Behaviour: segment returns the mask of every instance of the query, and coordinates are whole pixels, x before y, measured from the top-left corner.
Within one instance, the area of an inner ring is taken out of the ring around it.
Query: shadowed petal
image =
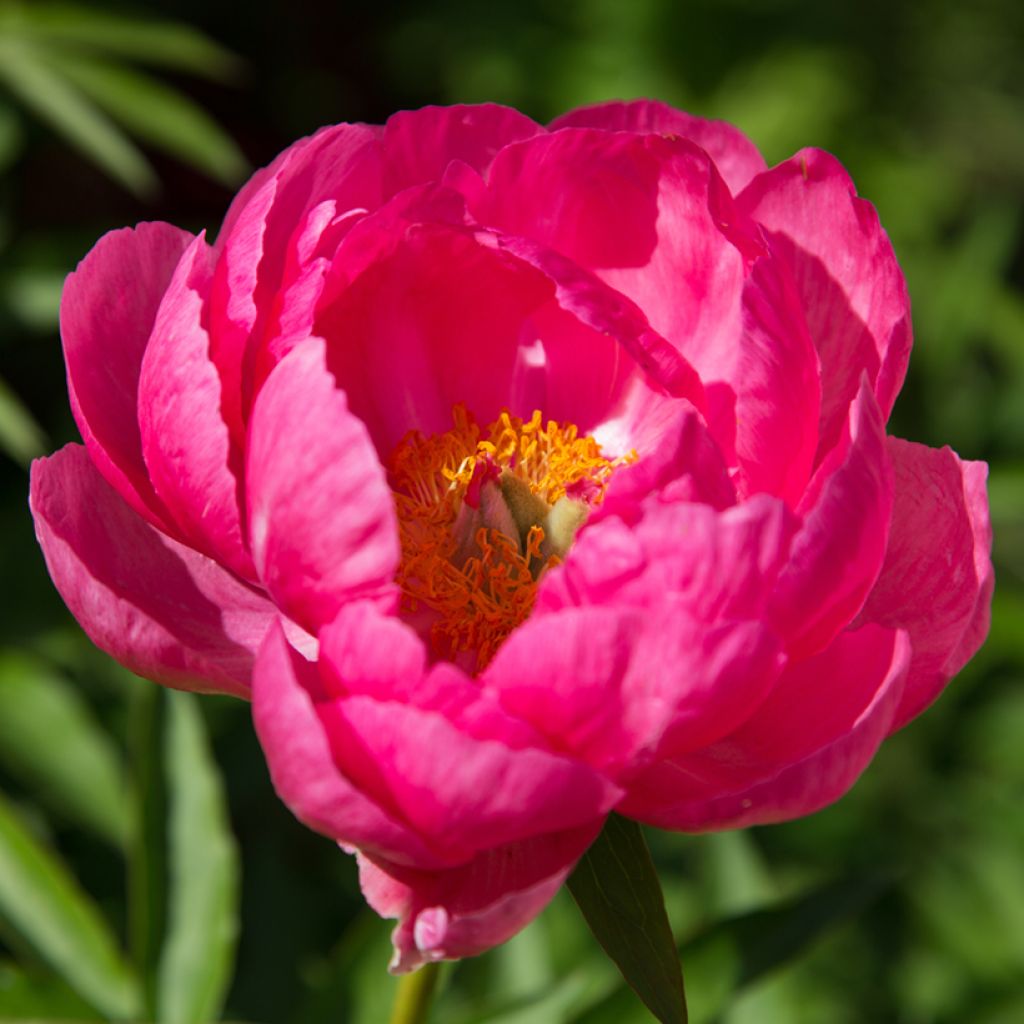
[[[99,475],[82,446],[70,445],[48,458],[35,461],[32,472],[31,505],[49,571],[66,603],[92,640],[133,672],[177,688],[230,693],[248,698],[253,657],[277,612],[267,599],[206,557],[164,536],[139,517]]]

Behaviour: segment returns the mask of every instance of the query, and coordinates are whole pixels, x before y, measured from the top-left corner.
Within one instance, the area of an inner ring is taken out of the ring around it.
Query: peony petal
[[[211,275],[211,251],[200,234],[185,253],[165,293],[142,364],[139,387],[139,419],[143,452],[154,488],[189,543],[251,581],[256,572],[242,536],[238,478],[242,456],[232,445],[221,412],[221,381],[209,357],[209,338],[203,326],[204,302]]]
[[[558,117],[549,127],[553,131],[569,127],[587,127],[619,132],[656,133],[662,135],[676,135],[695,143],[706,151],[714,161],[719,172],[734,193],[738,193],[756,175],[765,169],[765,161],[755,146],[739,129],[724,121],[704,119],[675,109],[660,101],[636,100],[608,102],[576,109]]]
[[[389,970],[402,974],[428,962],[476,955],[512,937],[542,911],[567,878],[574,865],[601,829],[602,819],[585,826],[487,850],[462,867],[436,872],[416,871],[363,855],[359,856],[360,882],[366,900],[381,916],[400,919],[392,938],[395,952]]]
[[[794,540],[789,563],[781,575],[770,618],[781,635],[786,636],[791,653],[801,658],[825,647],[858,613],[877,578],[885,556],[892,506],[892,472],[885,444],[884,428],[873,395],[865,381],[850,411],[848,431],[820,465],[797,511],[805,520]]]
[[[912,658],[904,695],[893,727],[902,726],[934,700],[947,682],[977,650],[986,635],[993,575],[990,557],[991,533],[985,489],[987,465],[977,462],[962,462],[950,448],[939,450],[889,437],[888,441],[895,477],[895,500],[889,542],[882,571],[858,619],[908,631],[912,648]]]
[[[293,350],[275,369],[260,392],[253,410],[246,466],[251,546],[261,580],[284,611],[310,631],[331,620],[345,602],[363,596],[390,595],[399,558],[399,543],[392,498],[382,468],[363,423],[349,411],[347,398],[326,366],[324,342],[314,337]]]
[[[412,830],[390,816],[339,770],[317,713],[317,705],[328,699],[316,665],[309,662],[290,645],[279,623],[272,626],[258,655],[253,676],[253,712],[254,722],[277,793],[298,818],[308,826],[339,841],[426,868],[444,866],[447,862]]]
[[[497,152],[505,145],[543,132],[541,126],[514,109],[494,104],[430,106],[416,110],[396,113],[385,124],[382,137],[384,156],[383,174],[385,195],[390,196],[410,186],[441,180],[448,164],[457,159],[480,173],[485,173]]]
[[[472,716],[472,708],[435,711],[396,701],[353,695],[318,706],[318,713],[331,742],[335,761],[349,779],[397,819],[404,821],[453,861],[466,861],[482,850],[587,823],[605,815],[623,794],[621,790],[580,761],[534,746],[517,746],[520,728],[491,714],[482,728],[466,728],[458,718]]]
[[[193,236],[165,223],[145,223],[106,234],[66,280],[61,302],[61,328],[71,406],[88,451],[100,472],[133,508],[156,526],[169,529],[167,513],[150,484],[144,463],[137,416],[137,399],[140,368],[160,302],[182,255]]]
[[[678,753],[711,742],[738,726],[760,702],[777,676],[783,661],[779,640],[761,622],[725,621],[709,625],[692,615],[680,602],[666,597],[649,609],[573,608],[535,616],[510,636],[482,677],[485,688],[496,691],[504,707],[548,736],[553,746],[581,759],[614,779],[628,778],[655,754]]]
[[[634,782],[619,811],[658,827],[695,831],[732,828],[780,821],[812,813],[839,798],[857,779],[889,732],[902,692],[911,649],[905,633],[867,625],[860,630],[842,633],[827,649],[804,661],[789,665],[770,696],[741,728],[705,750],[659,763]]]
[[[139,517],[98,474],[83,447],[70,445],[53,455],[32,464],[31,503],[38,537],[51,575],[66,603],[92,640],[133,672],[177,688],[229,693],[248,698],[253,657],[277,612],[268,600],[207,558],[161,534]]]
[[[833,156],[820,150],[808,149],[754,179],[738,199],[738,206],[767,229],[773,251],[790,266],[822,365],[821,441],[817,461],[836,443],[863,373],[867,373],[883,417],[887,420],[904,377],[911,346],[909,299],[903,275],[873,205],[858,197],[847,173]]]
[[[344,124],[328,127],[292,145],[244,189],[245,204],[232,209],[216,246],[218,257],[211,289],[208,327],[211,339],[211,355],[224,382],[223,412],[236,443],[243,443],[245,424],[253,398],[253,365],[285,269],[290,240],[303,223],[308,210],[328,200],[334,200],[338,215],[355,208],[374,209],[381,202],[379,130],[365,125]]]

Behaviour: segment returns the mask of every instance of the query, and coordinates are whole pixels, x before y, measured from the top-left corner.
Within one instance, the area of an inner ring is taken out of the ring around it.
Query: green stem
[[[400,980],[389,1024],[425,1024],[429,1016],[432,997],[436,988],[440,967],[438,963],[428,963],[414,972],[404,975]]]

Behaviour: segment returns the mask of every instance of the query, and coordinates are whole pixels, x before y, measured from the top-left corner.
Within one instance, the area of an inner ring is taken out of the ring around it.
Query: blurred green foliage
[[[333,120],[381,120],[398,107],[467,100],[499,99],[544,120],[575,104],[646,94],[741,125],[773,162],[808,144],[833,150],[879,209],[910,283],[917,340],[909,378],[894,415],[894,432],[989,461],[998,583],[990,643],[929,713],[889,741],[855,790],[834,808],[793,824],[717,836],[649,835],[683,957],[693,1020],[724,1024],[1013,1023],[1024,1019],[1024,266],[1024,7],[1014,0],[812,3],[808,0],[590,0],[406,1],[360,6],[255,0],[240,11],[225,0],[58,4],[0,2],[0,378],[0,482],[0,786],[0,1019],[214,1019],[224,997],[226,1019],[265,1022],[380,1024],[395,985],[385,974],[388,926],[363,907],[350,860],[295,823],[274,797],[243,705],[162,694],[114,666],[79,634],[48,582],[26,512],[24,462],[43,449],[74,438],[55,327],[60,281],[103,231],[146,218],[215,229],[249,160],[258,166],[299,135]],[[456,1023],[590,1024],[647,1020],[563,895],[521,936],[484,957],[446,968],[434,1020]]]

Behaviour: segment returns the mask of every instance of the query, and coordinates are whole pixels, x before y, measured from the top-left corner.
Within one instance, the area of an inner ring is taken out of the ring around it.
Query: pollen
[[[401,561],[397,576],[403,612],[428,635],[433,657],[455,661],[473,674],[485,667],[506,637],[531,613],[540,577],[562,559],[590,509],[601,502],[615,469],[636,459],[635,453],[608,459],[592,437],[579,434],[576,426],[544,419],[538,410],[526,421],[506,411],[482,429],[463,405],[454,407],[452,429],[429,437],[412,431],[399,442],[388,464],[401,540]]]

